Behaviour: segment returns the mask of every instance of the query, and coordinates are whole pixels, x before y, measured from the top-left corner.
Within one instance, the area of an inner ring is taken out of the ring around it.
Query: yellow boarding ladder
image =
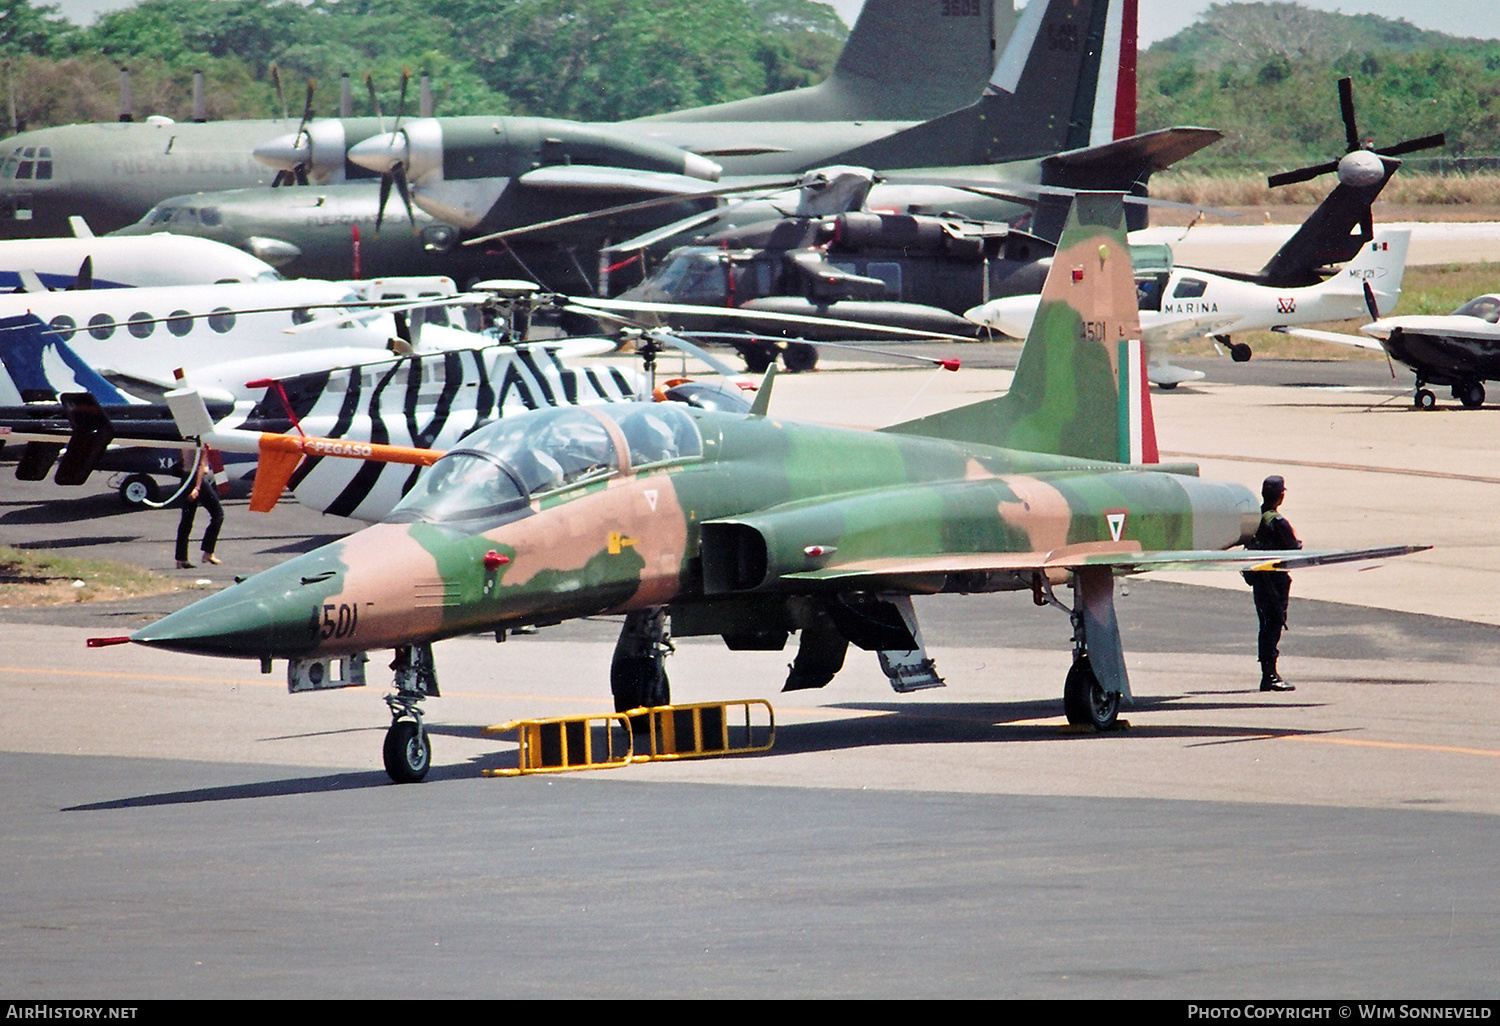
[[[515,768],[482,770],[484,776],[507,776],[623,766],[632,763],[769,751],[774,741],[774,712],[767,701],[751,700],[642,708],[619,714],[512,721],[483,728],[484,735],[499,736],[515,731],[519,757]],[[763,719],[755,713],[764,710]]]

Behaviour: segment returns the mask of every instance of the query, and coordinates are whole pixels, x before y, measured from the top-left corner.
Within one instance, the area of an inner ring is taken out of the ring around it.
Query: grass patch
[[[178,582],[148,570],[115,561],[73,558],[44,551],[0,546],[0,605],[11,606],[53,605],[128,598],[165,593],[175,589]]]
[[[1156,198],[1191,204],[1219,207],[1253,207],[1298,205],[1315,206],[1325,198],[1335,183],[1332,175],[1323,175],[1309,181],[1271,188],[1265,175],[1221,174],[1168,170],[1152,175],[1149,193]],[[1395,175],[1382,191],[1379,202],[1394,205],[1418,205],[1448,208],[1469,206],[1492,207],[1500,204],[1500,174],[1490,173],[1447,175],[1416,174],[1403,171]],[[1452,217],[1452,210],[1435,212],[1434,220]]]

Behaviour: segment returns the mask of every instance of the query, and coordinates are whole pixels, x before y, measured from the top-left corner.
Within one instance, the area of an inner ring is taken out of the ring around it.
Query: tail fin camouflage
[[[1011,389],[1004,396],[891,427],[887,430],[1043,453],[1117,462],[1157,462],[1157,450],[1145,375],[1133,273],[1123,223],[1123,199],[1117,194],[1083,193],[1076,198],[1042,293],[1038,312],[1022,351]]]

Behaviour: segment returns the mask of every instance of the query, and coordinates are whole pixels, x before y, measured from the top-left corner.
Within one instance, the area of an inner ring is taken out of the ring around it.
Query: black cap
[[[1284,478],[1279,475],[1267,476],[1263,483],[1262,490],[1263,498],[1280,497],[1284,496],[1286,490]]]

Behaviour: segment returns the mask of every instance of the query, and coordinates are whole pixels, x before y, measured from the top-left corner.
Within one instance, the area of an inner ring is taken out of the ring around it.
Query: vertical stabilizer
[[[1338,272],[1320,286],[1326,295],[1363,296],[1366,284],[1375,298],[1380,316],[1387,316],[1393,312],[1401,291],[1410,237],[1410,229],[1387,229],[1380,232],[1367,244]]]
[[[919,167],[964,167],[1035,158],[1112,142],[1119,128],[1115,112],[1122,99],[1122,51],[1128,44],[1133,62],[1135,37],[1125,31],[1124,10],[1139,0],[1035,0],[1022,13],[984,93],[974,104],[840,155],[837,162],[881,169]],[[1133,89],[1126,92],[1133,114]]]
[[[1125,234],[1122,196],[1117,194],[1081,193],[1076,199],[1041,294],[1037,313],[1023,347],[1011,389],[1002,397],[887,428],[892,431],[987,444],[1028,451],[1116,462],[1156,462],[1156,441],[1146,380],[1133,272]]]
[[[0,402],[7,404],[56,401],[61,393],[82,391],[91,394],[103,405],[123,405],[132,401],[77,355],[57,333],[32,313],[0,318],[0,363],[4,372],[4,380],[0,380]]]
[[[828,79],[813,87],[653,116],[648,121],[822,121],[827,120],[916,121],[935,117],[972,103],[994,71],[998,42],[1006,40],[1016,19],[1010,0],[866,0]]]

